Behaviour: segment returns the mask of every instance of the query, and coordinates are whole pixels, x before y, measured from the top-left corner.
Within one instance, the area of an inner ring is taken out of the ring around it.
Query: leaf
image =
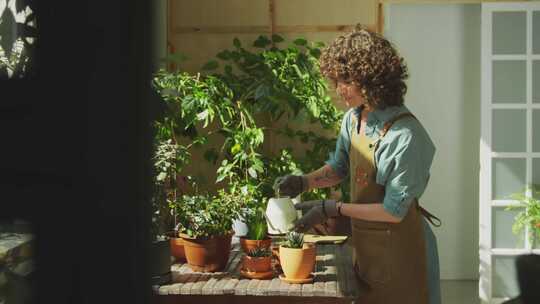
[[[167,178],[167,173],[165,172],[160,172],[156,178],[158,181],[162,181],[165,180],[166,176]]]
[[[208,109],[204,110],[204,111],[197,114],[197,118],[199,121],[204,120],[208,117]]]
[[[303,38],[298,38],[293,41],[293,42],[295,45],[302,46],[306,46],[307,44],[307,40]]]
[[[320,58],[321,53],[320,49],[314,48],[309,51],[310,55],[311,55],[316,58]]]
[[[283,42],[284,41],[284,37],[283,39],[282,36],[275,34],[273,34],[272,37],[272,41],[275,43]]]
[[[260,87],[259,85],[255,91],[255,99],[258,100],[262,98],[267,97],[270,93],[270,88],[265,84],[261,84]]]
[[[204,66],[203,64],[202,70],[212,70],[216,69],[219,65],[217,61],[213,60],[209,60]]]
[[[253,178],[257,178],[257,174],[256,170],[252,167],[251,166],[248,170],[249,175]]]
[[[239,144],[235,144],[231,149],[231,153],[234,154],[236,154],[242,150],[241,146]]]
[[[261,35],[254,41],[253,46],[259,48],[264,48],[272,43],[271,42],[266,36],[265,36]]]
[[[218,58],[226,61],[227,60],[231,59],[231,52],[228,50],[224,50],[220,52],[215,56]]]
[[[241,47],[241,43],[239,39],[235,37],[233,40],[233,44],[236,48],[240,48]]]

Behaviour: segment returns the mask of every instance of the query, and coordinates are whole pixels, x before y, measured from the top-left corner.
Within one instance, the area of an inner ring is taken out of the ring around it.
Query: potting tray
[[[167,303],[173,303],[172,298],[187,300],[186,297],[177,296],[231,296],[235,296],[304,297],[321,297],[335,303],[338,297],[349,303],[358,296],[357,280],[353,271],[351,255],[352,251],[348,245],[324,244],[318,244],[315,270],[313,283],[305,284],[289,284],[279,279],[280,272],[276,272],[274,277],[268,280],[246,279],[240,275],[242,253],[236,243],[230,255],[228,264],[224,272],[210,273],[201,273],[193,272],[187,264],[172,264],[172,282],[166,285],[154,286],[155,295],[174,297],[157,297],[161,298],[169,298]]]

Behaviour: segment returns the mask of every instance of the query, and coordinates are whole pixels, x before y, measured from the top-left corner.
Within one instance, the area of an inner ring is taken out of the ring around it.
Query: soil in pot
[[[309,278],[314,268],[316,255],[316,248],[315,244],[311,243],[304,243],[303,247],[302,249],[296,248],[290,248],[281,246],[279,247],[280,265],[286,278],[293,279],[304,279]]]
[[[240,237],[240,245],[245,254],[257,248],[270,248],[271,244],[272,244],[272,240],[268,237],[262,240],[252,240],[248,239],[244,236]]]
[[[243,270],[247,271],[248,272],[252,272],[263,273],[271,271],[271,256],[265,257],[257,257],[243,256]]]

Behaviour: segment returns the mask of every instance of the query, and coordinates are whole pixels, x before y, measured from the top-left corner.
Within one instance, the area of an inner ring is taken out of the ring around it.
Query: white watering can
[[[295,210],[294,205],[300,201],[300,195],[293,199],[288,197],[270,198],[268,202],[265,214],[267,222],[268,230],[268,234],[284,234],[291,230],[294,226],[294,223],[298,216],[297,210]]]

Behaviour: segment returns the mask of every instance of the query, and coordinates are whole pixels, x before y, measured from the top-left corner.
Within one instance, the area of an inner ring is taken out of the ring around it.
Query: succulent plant
[[[271,252],[268,248],[262,247],[256,247],[248,252],[247,255],[250,257],[267,257],[271,256]]]
[[[305,234],[292,231],[288,232],[286,236],[286,240],[283,245],[284,247],[293,248],[299,248],[299,249],[303,248],[304,239],[304,235]]]

